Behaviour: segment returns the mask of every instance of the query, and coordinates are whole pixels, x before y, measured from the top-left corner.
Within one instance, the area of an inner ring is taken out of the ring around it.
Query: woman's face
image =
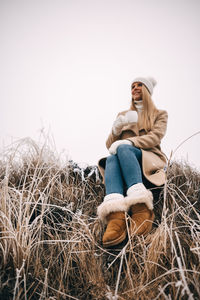
[[[142,100],[142,86],[143,84],[139,82],[134,82],[132,85],[131,90],[132,88],[132,97],[134,101],[137,100]]]

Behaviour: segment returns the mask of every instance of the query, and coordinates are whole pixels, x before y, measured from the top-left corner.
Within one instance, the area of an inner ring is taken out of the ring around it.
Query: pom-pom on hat
[[[140,82],[144,84],[152,96],[153,92],[153,89],[156,84],[157,84],[156,80],[152,77],[136,77],[132,83],[133,86],[133,83],[138,82]]]

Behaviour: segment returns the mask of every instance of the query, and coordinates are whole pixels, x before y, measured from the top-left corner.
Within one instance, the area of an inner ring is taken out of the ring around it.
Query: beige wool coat
[[[157,186],[161,186],[165,183],[166,177],[164,170],[164,168],[166,165],[166,156],[162,151],[160,145],[162,139],[166,133],[168,116],[167,112],[163,110],[158,110],[156,115],[154,117],[154,125],[151,131],[146,132],[144,128],[139,128],[137,123],[124,126],[122,132],[120,136],[114,136],[112,132],[110,134],[107,139],[106,144],[108,150],[114,141],[126,139],[132,142],[134,146],[142,150],[142,170],[145,177],[152,183]],[[104,179],[104,173],[106,161],[106,157],[99,160],[98,165],[100,172]],[[130,110],[125,110],[117,115],[124,115]]]

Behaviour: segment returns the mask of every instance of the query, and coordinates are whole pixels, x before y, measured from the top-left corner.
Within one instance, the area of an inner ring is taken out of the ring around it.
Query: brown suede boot
[[[125,240],[127,232],[125,216],[125,212],[111,212],[106,218],[108,224],[105,232],[103,236],[103,245],[106,247],[113,246],[118,244]]]
[[[140,235],[144,235],[150,232],[152,228],[152,223],[155,217],[153,210],[151,210],[147,207],[145,203],[137,203],[139,204],[132,205],[131,208],[131,217],[130,230],[129,228],[130,235],[135,235],[133,234]]]

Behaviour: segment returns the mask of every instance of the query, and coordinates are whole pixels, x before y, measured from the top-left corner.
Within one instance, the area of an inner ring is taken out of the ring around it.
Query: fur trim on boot
[[[128,208],[129,208],[133,205],[139,203],[145,203],[147,207],[151,210],[153,209],[153,196],[151,191],[146,189],[146,188],[141,182],[130,187],[127,191],[127,197],[125,197],[125,201]]]
[[[104,198],[104,201],[98,206],[97,211],[98,217],[105,223],[107,223],[106,217],[112,212],[125,212],[127,211],[127,207],[124,196],[121,194],[117,193],[113,193],[108,195],[107,194]]]

